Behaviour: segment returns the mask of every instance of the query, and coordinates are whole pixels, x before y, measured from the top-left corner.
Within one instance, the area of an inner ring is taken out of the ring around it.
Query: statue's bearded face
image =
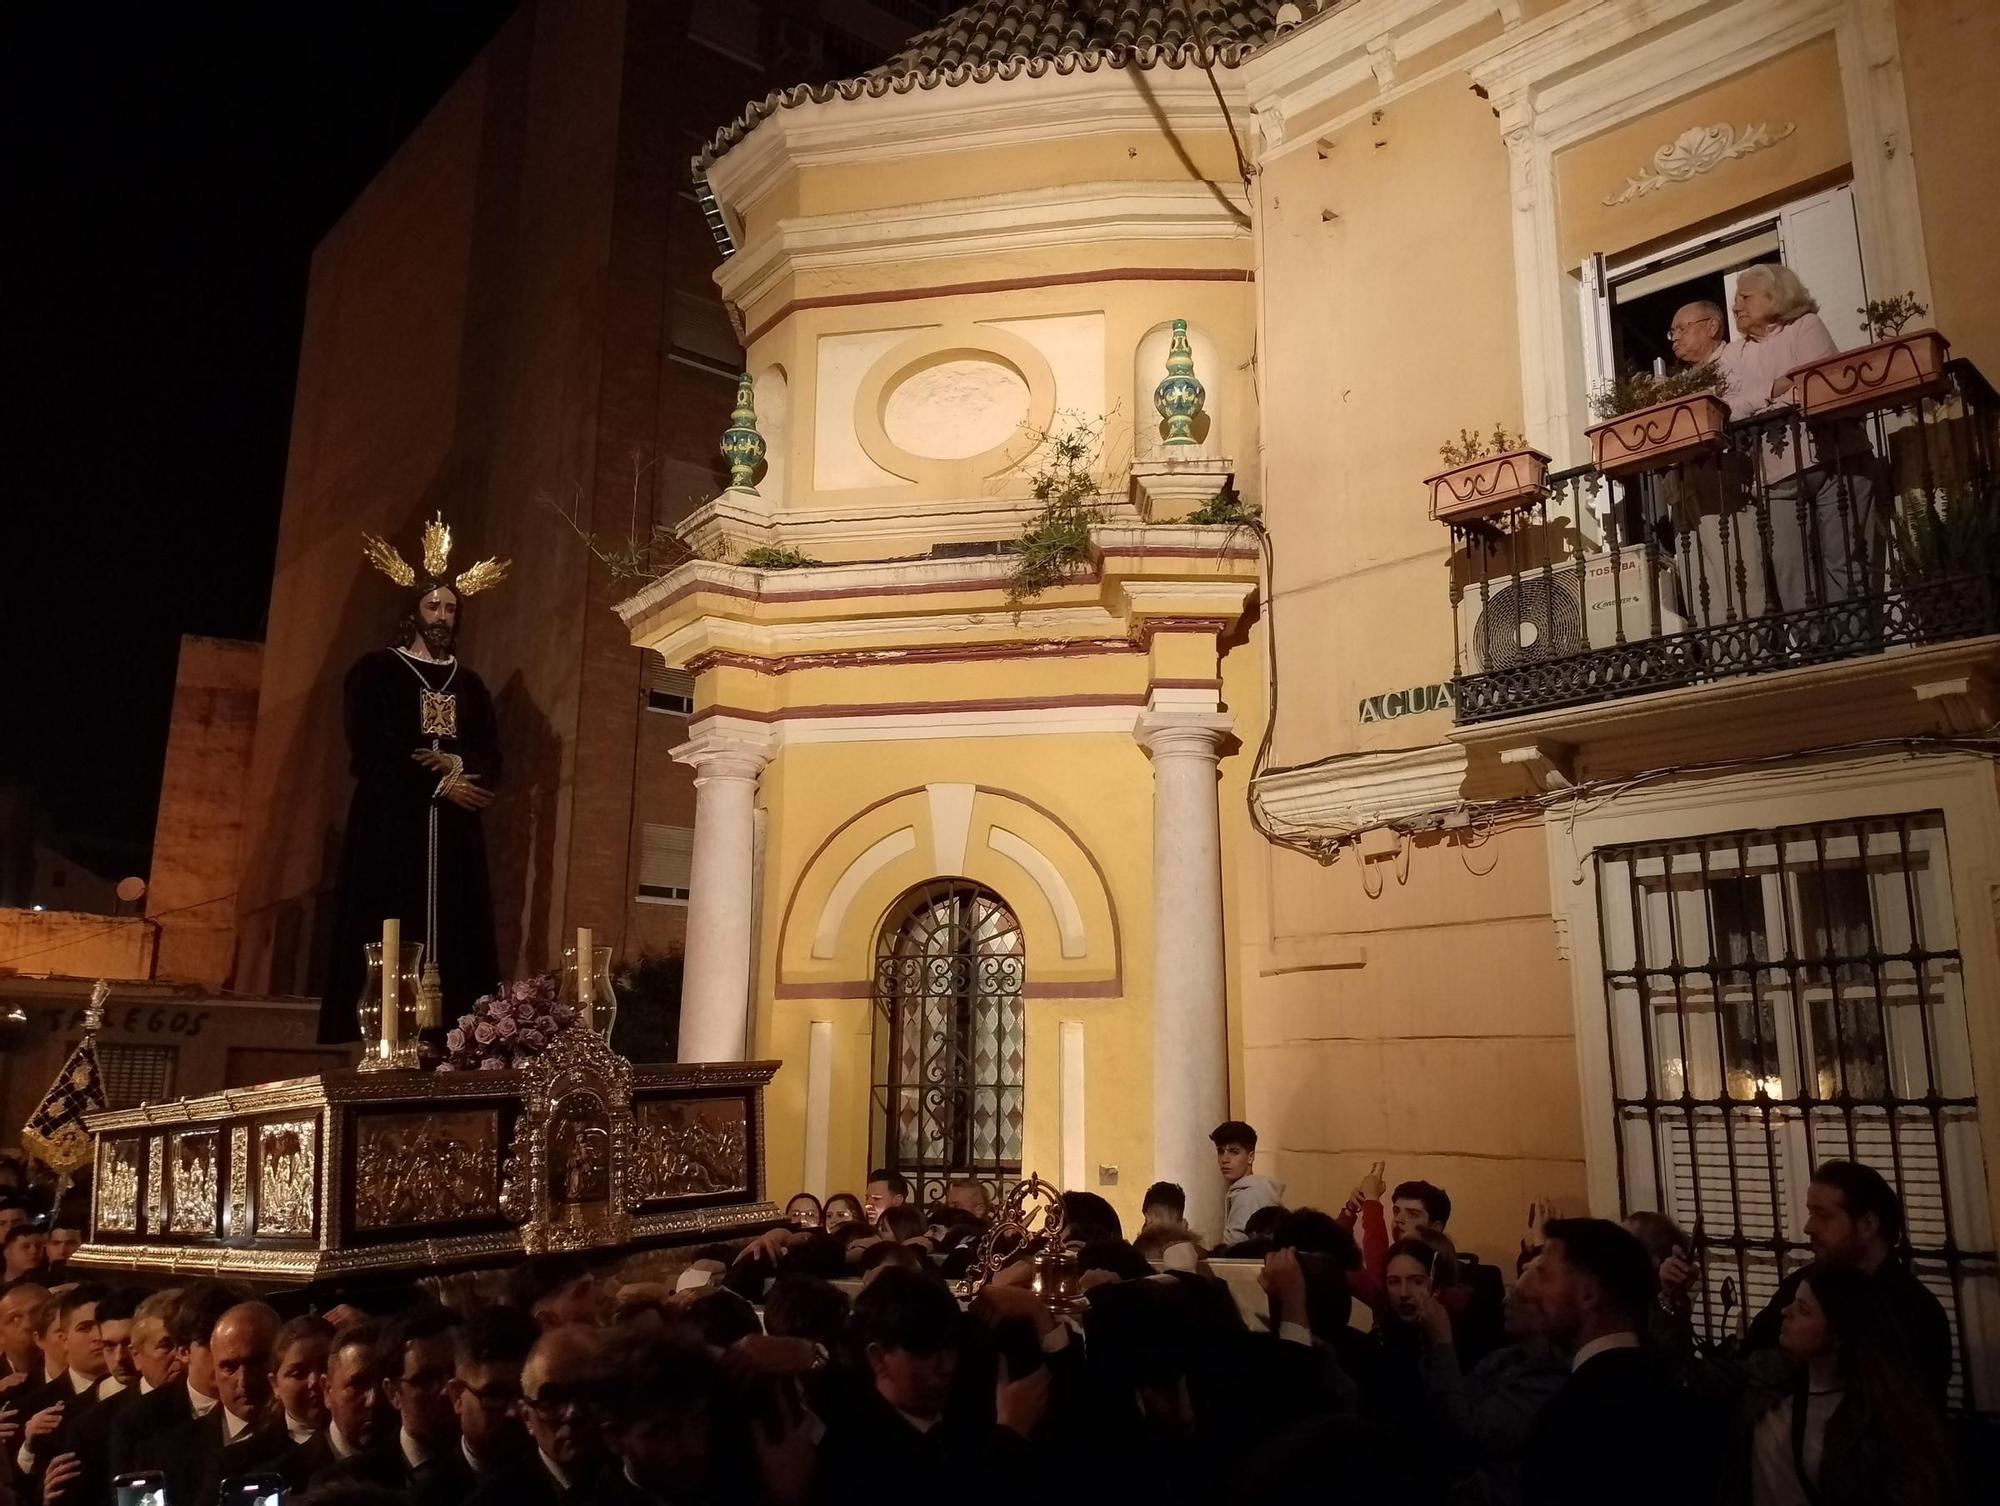
[[[459,604],[456,594],[444,587],[426,593],[420,601],[416,620],[418,632],[431,652],[438,655],[449,654],[455,641]]]

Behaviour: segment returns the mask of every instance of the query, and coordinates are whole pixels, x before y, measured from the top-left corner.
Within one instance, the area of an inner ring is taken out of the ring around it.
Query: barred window
[[[113,1109],[130,1108],[173,1098],[178,1046],[100,1044],[97,1051],[108,1106]]]
[[[693,828],[648,823],[643,828],[641,865],[637,897],[641,902],[685,905],[689,899],[693,841]]]
[[[1912,1269],[1943,1303],[1959,1345],[1953,1403],[1992,1407],[1999,1356],[1976,1353],[1971,1341],[2000,1309],[1943,817],[1926,813],[1722,834],[1600,849],[1596,857],[1621,1194],[1627,1211],[1659,1209],[1688,1231],[1704,1258],[1696,1317],[1710,1339],[1724,1338],[1765,1306],[1788,1271],[1812,1258],[1802,1227],[1811,1168],[1829,1159],[1853,1159],[1879,1170],[1903,1199]]]

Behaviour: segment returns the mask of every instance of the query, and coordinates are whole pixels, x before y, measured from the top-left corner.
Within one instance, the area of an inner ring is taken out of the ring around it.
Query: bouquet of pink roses
[[[438,1064],[437,1071],[499,1070],[516,1067],[545,1050],[560,1031],[569,1027],[577,1017],[576,1009],[560,999],[557,974],[546,973],[510,984],[477,1000],[471,1013],[461,1015],[446,1037],[447,1056]]]

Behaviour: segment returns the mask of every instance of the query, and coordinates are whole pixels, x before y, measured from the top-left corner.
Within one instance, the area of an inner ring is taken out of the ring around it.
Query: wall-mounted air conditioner
[[[1581,654],[1587,647],[1593,651],[1613,647],[1621,638],[1628,643],[1681,632],[1688,626],[1679,611],[1672,557],[1654,548],[1621,549],[1615,560],[1609,551],[1555,564],[1545,573],[1538,568],[1488,580],[1483,597],[1477,581],[1464,589],[1459,606],[1458,640],[1463,673],[1479,673],[1520,667]]]

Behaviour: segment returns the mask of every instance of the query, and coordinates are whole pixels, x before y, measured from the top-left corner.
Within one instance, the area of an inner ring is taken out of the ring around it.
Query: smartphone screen
[[[156,1470],[121,1474],[113,1479],[115,1506],[168,1506],[164,1475]]]
[[[219,1506],[285,1506],[286,1488],[282,1477],[274,1473],[232,1477],[222,1482],[219,1494]]]

